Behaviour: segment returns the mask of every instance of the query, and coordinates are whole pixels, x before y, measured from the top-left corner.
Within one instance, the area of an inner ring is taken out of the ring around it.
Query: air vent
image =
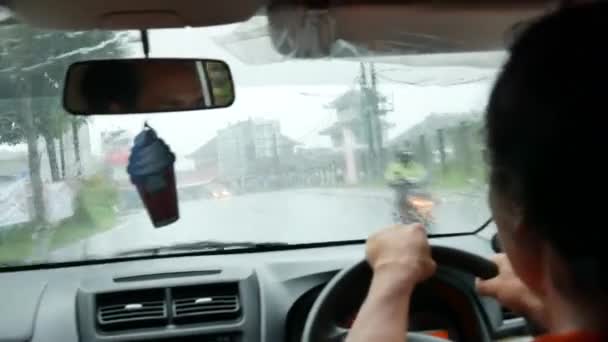
[[[98,294],[96,298],[97,309],[96,310],[98,327],[104,331],[112,331],[130,329],[146,328],[163,326],[168,323],[166,300],[164,289],[150,289],[148,290],[140,290]]]
[[[232,321],[238,319],[241,314],[241,309],[238,284],[234,283],[222,283],[218,284],[210,284],[172,288],[172,301],[173,319],[176,324],[183,324],[213,322],[224,321]]]

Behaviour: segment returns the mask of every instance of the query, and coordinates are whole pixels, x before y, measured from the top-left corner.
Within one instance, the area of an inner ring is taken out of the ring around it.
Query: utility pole
[[[383,126],[382,116],[393,109],[386,106],[381,108],[380,104],[386,101],[380,94],[377,88],[378,79],[374,63],[369,63],[369,84],[367,79],[366,65],[360,62],[360,72],[359,83],[361,95],[360,96],[360,115],[366,136],[368,148],[367,169],[371,176],[378,176],[382,175],[386,158],[384,149]]]
[[[445,176],[447,173],[446,154],[445,147],[445,139],[444,135],[445,133],[443,129],[437,129],[438,145],[440,154],[440,158],[441,166],[442,176]]]
[[[364,124],[368,148],[367,169],[368,175],[374,175],[376,172],[377,155],[376,153],[374,133],[373,114],[369,109],[368,99],[370,94],[370,90],[368,86],[365,69],[365,65],[362,61],[360,64],[360,104],[361,118]]]
[[[378,175],[382,174],[385,159],[383,145],[383,131],[382,122],[380,119],[381,112],[379,107],[380,95],[377,89],[377,76],[374,63],[370,63],[370,69],[372,104],[371,118],[373,135],[375,142],[375,146],[377,150],[376,166],[376,171]]]

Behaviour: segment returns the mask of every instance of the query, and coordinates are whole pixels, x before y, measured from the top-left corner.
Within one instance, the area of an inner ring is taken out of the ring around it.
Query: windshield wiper
[[[1,262],[0,263],[0,268],[7,268],[23,266],[35,264],[33,262],[26,260],[6,260]]]
[[[148,247],[130,250],[116,254],[116,256],[150,255],[157,255],[176,252],[187,251],[199,251],[203,250],[220,251],[232,249],[239,249],[268,250],[275,250],[289,245],[288,243],[282,242],[261,242],[239,241],[228,241],[206,240],[204,241],[200,241],[179,243],[162,246]]]

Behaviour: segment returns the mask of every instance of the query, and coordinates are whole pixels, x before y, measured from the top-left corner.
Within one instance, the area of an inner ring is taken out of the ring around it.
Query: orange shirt
[[[574,332],[570,333],[556,335],[544,335],[539,337],[534,340],[534,342],[583,342],[591,342],[608,341],[608,336],[605,334],[592,333],[584,332]]]

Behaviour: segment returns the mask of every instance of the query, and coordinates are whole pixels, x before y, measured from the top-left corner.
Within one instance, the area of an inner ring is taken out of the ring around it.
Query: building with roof
[[[275,120],[255,119],[251,119],[231,124],[218,131],[216,136],[187,156],[194,161],[197,169],[208,174],[221,181],[233,183],[242,183],[247,179],[276,174],[285,169],[298,143],[281,133],[279,122]]]
[[[360,176],[373,168],[370,161],[370,151],[375,151],[372,153],[380,154],[386,143],[388,131],[393,125],[382,118],[385,113],[392,110],[390,103],[386,98],[382,98],[375,92],[366,88],[362,90],[358,89],[349,90],[328,104],[328,108],[335,108],[337,121],[328,127],[320,131],[320,134],[330,137],[334,149],[342,151],[344,157],[345,181],[352,184],[357,183]],[[369,107],[377,101],[377,108]]]

